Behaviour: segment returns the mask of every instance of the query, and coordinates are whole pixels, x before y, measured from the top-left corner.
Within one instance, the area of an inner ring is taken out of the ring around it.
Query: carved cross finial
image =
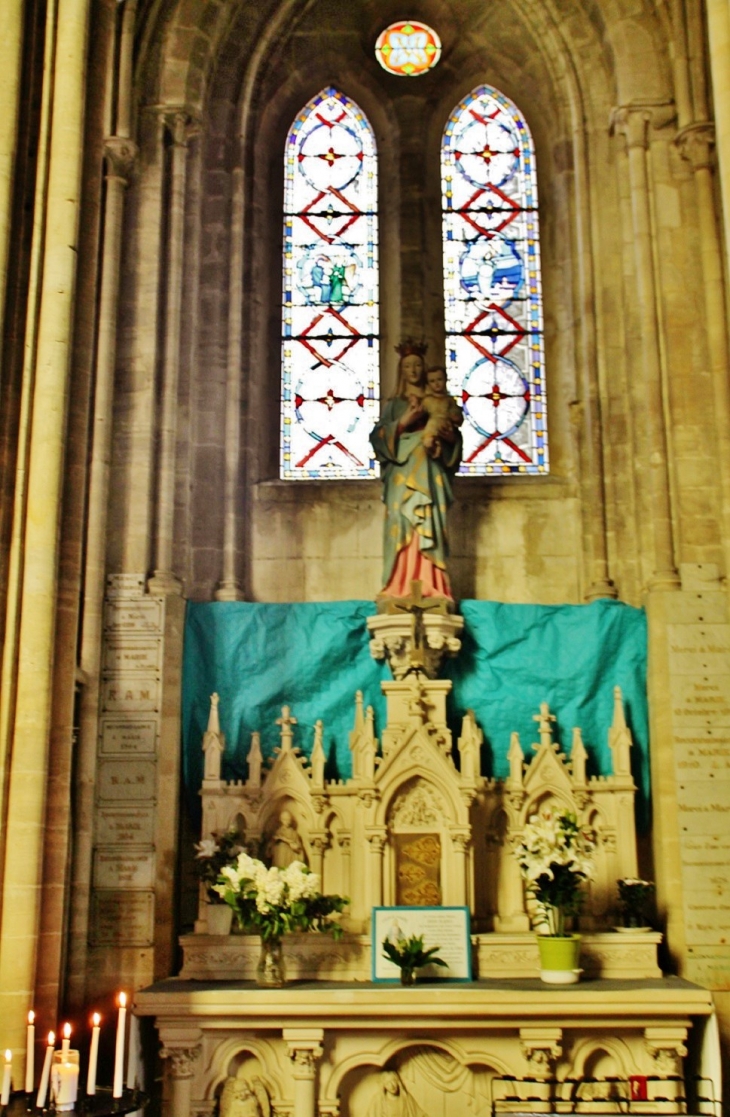
[[[290,711],[290,707],[286,705],[282,707],[282,714],[281,718],[276,719],[276,724],[281,727],[281,753],[284,754],[292,750],[293,737],[292,726],[297,724],[297,719],[291,716]]]
[[[540,742],[540,746],[545,745],[552,747],[552,736],[551,723],[556,722],[556,716],[550,713],[547,701],[540,704],[540,713],[533,716],[533,720],[537,722],[539,728]]]

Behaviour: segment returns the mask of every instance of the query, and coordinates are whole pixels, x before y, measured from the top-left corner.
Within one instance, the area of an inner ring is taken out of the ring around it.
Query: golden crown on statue
[[[428,344],[425,340],[417,341],[409,337],[405,339],[400,343],[394,347],[399,356],[403,358],[413,354],[423,357],[428,349]]]

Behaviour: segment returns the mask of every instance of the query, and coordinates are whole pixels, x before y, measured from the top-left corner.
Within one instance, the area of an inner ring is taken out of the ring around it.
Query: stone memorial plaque
[[[145,596],[146,579],[144,574],[115,573],[107,576],[107,594],[110,598],[121,597],[128,597],[141,598]]]
[[[690,727],[703,728],[712,725],[730,725],[730,675],[714,675],[710,676],[680,676],[674,683],[672,690],[672,723],[678,728]]]
[[[156,746],[157,723],[156,719],[102,718],[101,739],[100,750],[101,754],[154,754]]]
[[[123,760],[100,760],[98,778],[99,795],[102,800],[121,801],[154,801],[156,791],[156,763],[151,761],[130,758]]]
[[[94,891],[92,895],[92,919],[90,929],[91,946],[127,946],[144,947],[153,945],[154,917],[154,893],[150,891],[141,892],[125,891]]]
[[[682,864],[694,870],[699,868],[730,864],[730,833],[714,836],[689,836],[685,835],[682,839],[680,848]],[[698,879],[695,874],[694,879]]]
[[[157,679],[148,677],[144,679],[127,675],[104,680],[102,687],[102,694],[103,710],[110,712],[116,712],[127,711],[132,712],[159,711],[159,701],[160,685]]]
[[[698,664],[703,674],[727,674],[730,669],[730,626],[723,624],[669,624],[667,628],[669,656],[669,670],[672,675],[698,675]]]
[[[94,888],[122,890],[129,889],[151,889],[154,884],[155,856],[153,851],[104,850],[96,849],[94,856]]]
[[[730,942],[730,871],[720,866],[714,866],[703,879],[703,887],[693,888],[686,886],[690,883],[685,872],[685,922],[686,940],[689,945],[708,945]],[[696,873],[692,879],[697,886],[698,881]]]
[[[144,639],[132,639],[127,637],[108,640],[105,644],[104,651],[104,670],[108,672],[122,672],[126,674],[130,672],[144,672],[149,676],[159,672],[160,668],[162,641],[160,637],[152,637]]]
[[[96,835],[98,844],[151,845],[154,839],[154,810],[152,806],[141,806],[139,807],[98,807],[96,815]]]
[[[730,989],[730,945],[720,945],[709,947],[689,946],[687,958],[684,969],[684,976],[689,980],[715,990],[725,990]]]
[[[160,634],[162,630],[163,620],[163,602],[156,598],[142,598],[138,600],[107,600],[105,610],[105,627],[109,630],[136,632],[152,632]]]

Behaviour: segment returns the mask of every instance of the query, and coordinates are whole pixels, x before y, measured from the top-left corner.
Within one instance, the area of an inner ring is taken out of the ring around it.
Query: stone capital
[[[648,149],[651,129],[660,129],[675,119],[676,113],[673,102],[647,102],[645,103],[632,103],[614,107],[611,112],[609,125],[611,134],[624,136],[627,150],[635,147]]]
[[[193,1077],[196,1062],[201,1050],[200,1044],[188,1047],[164,1046],[161,1051],[161,1058],[170,1060],[172,1071],[172,1076],[177,1079]]]
[[[712,122],[702,122],[689,125],[680,131],[675,138],[675,143],[682,157],[691,164],[693,171],[711,168],[712,164],[712,155],[715,142],[715,128]]]
[[[686,1040],[687,1036],[687,1029],[683,1027],[668,1027],[647,1027],[644,1032],[644,1044],[647,1051],[654,1062],[657,1074],[661,1077],[673,1076],[682,1074],[682,1061],[687,1054]]]
[[[562,1029],[553,1027],[525,1027],[520,1029],[520,1041],[525,1059],[529,1067],[530,1073],[535,1079],[547,1079],[553,1077],[555,1064],[562,1054]]]
[[[322,1041],[325,1033],[320,1029],[283,1029],[283,1039],[287,1045],[289,1057],[292,1063],[292,1074],[295,1079],[304,1079],[313,1080],[316,1072],[316,1065],[323,1054]]]
[[[135,171],[138,155],[138,147],[130,138],[117,136],[110,136],[105,140],[103,153],[106,164],[106,174],[108,178],[118,178],[127,183]]]

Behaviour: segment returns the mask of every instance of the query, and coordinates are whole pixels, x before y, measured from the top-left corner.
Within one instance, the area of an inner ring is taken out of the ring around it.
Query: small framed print
[[[396,907],[376,907],[372,909],[372,982],[399,982],[400,969],[383,955],[382,944],[385,939],[396,940],[422,934],[425,950],[438,945],[438,956],[447,963],[446,967],[426,966],[418,971],[418,975],[432,980],[472,981],[472,957],[470,933],[470,912],[467,906],[449,906],[427,907],[400,906]]]

